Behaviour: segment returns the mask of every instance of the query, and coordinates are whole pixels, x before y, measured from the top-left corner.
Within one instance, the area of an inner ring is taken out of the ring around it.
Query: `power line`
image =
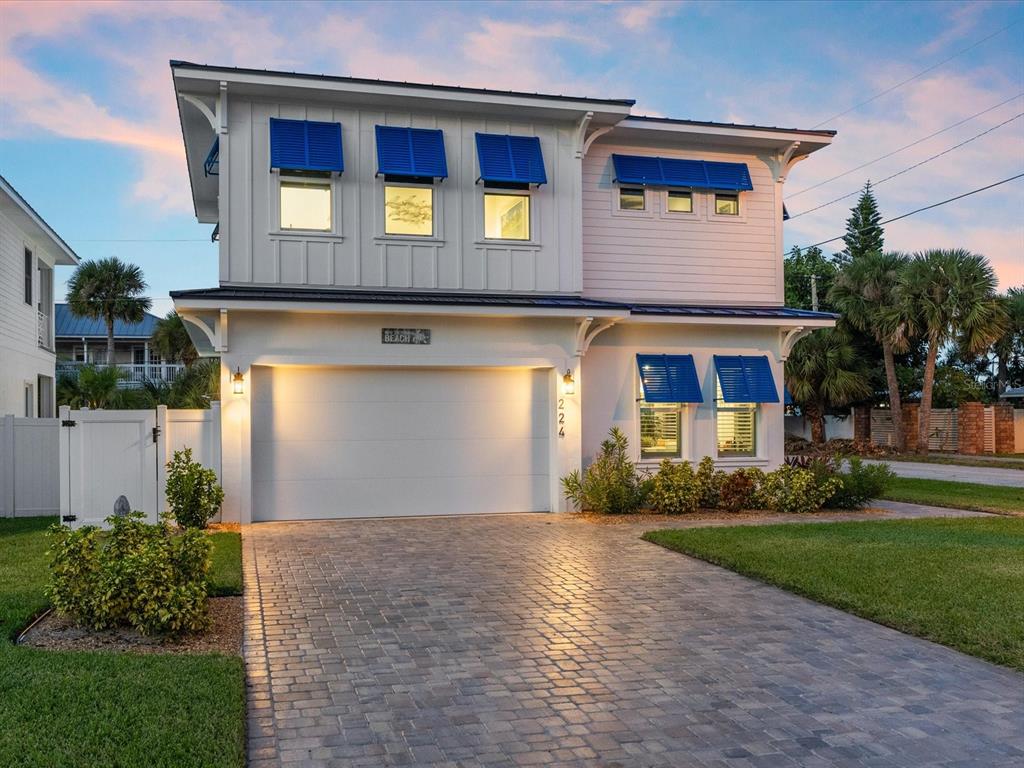
[[[204,239],[109,239],[88,239],[68,238],[77,243],[168,243],[201,242],[205,243],[210,242],[208,238]]]
[[[967,139],[962,142],[875,182],[871,186],[876,186],[895,178],[966,145],[1007,124],[1024,116],[1024,111],[1007,120]],[[809,214],[857,194],[862,190],[858,189],[814,207],[790,216],[790,220]]]
[[[920,208],[887,220],[879,222],[876,226],[882,226],[911,216],[970,196],[1018,179],[1024,177],[1024,172],[1016,175],[957,196]],[[805,247],[811,248],[820,246],[844,238],[846,233],[843,234]],[[857,233],[866,231],[873,227],[869,226],[856,230]]]
[[[812,128],[817,128],[836,119],[856,110],[888,94],[934,70],[954,59],[970,51],[1019,23],[1020,18],[984,38],[933,65],[853,106],[818,123]]]
[[[1023,96],[1024,91],[1015,96],[957,122],[881,156],[836,175],[811,186],[807,187],[788,195],[785,199],[789,200],[808,191],[815,189],[894,155],[977,118]]]

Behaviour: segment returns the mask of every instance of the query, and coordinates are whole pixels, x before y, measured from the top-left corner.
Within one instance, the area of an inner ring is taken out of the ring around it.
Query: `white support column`
[[[60,511],[61,523],[65,517],[71,514],[71,499],[70,494],[71,472],[71,429],[61,426],[59,430],[59,475]],[[71,418],[71,408],[65,404],[59,407],[59,418],[62,424]]]
[[[562,490],[561,478],[574,471],[580,470],[582,465],[582,432],[581,357],[577,355],[566,359],[560,368],[554,369],[551,393],[553,404],[553,419],[551,459],[550,463],[551,509],[558,512],[573,511],[567,503]],[[565,391],[564,377],[567,371],[572,374],[574,391],[570,394]]]
[[[251,444],[251,401],[253,386],[253,374],[250,360],[228,355],[221,358],[221,384],[220,425],[221,453],[221,483],[225,493],[225,499],[222,509],[222,520],[246,524],[252,522],[252,467]],[[244,392],[240,395],[234,395],[232,377],[237,368],[242,372],[244,379]]]
[[[6,414],[3,418],[3,442],[0,446],[0,471],[2,471],[2,492],[3,496],[2,517],[14,517],[16,512],[15,507],[15,483],[16,479],[15,466],[15,453],[14,418],[13,414]]]

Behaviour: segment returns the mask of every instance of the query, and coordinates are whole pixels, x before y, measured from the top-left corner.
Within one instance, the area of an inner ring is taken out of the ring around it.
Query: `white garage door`
[[[530,369],[478,369],[259,367],[254,368],[252,414],[254,520],[273,520],[540,511],[549,510],[549,371]]]

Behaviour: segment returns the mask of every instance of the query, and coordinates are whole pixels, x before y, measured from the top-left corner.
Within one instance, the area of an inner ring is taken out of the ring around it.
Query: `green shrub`
[[[611,428],[608,439],[601,444],[601,451],[589,467],[582,472],[575,470],[561,480],[566,498],[578,509],[588,510],[604,514],[625,514],[634,512],[644,505],[651,486],[649,479],[640,476],[628,455],[628,440],[618,428]]]
[[[805,513],[820,509],[827,500],[831,498],[840,484],[839,480],[833,477],[821,480],[810,470],[784,465],[773,471],[766,473],[755,494],[755,502],[758,507],[781,513]]]
[[[650,502],[653,509],[662,514],[676,514],[696,512],[700,508],[701,491],[696,474],[689,462],[674,463],[668,459],[664,459],[661,463],[658,471],[654,477],[650,497]]]
[[[711,457],[705,456],[699,464],[696,473],[697,482],[700,493],[700,507],[708,509],[713,509],[719,506],[721,490],[727,474],[723,471],[715,469],[714,462]]]
[[[737,512],[755,507],[755,495],[764,477],[764,473],[758,468],[742,468],[736,470],[725,477],[720,490],[720,506],[730,512]]]
[[[167,465],[166,496],[168,506],[178,525],[184,528],[205,528],[206,524],[219,510],[224,498],[224,491],[217,482],[216,472],[203,466],[192,459],[192,450],[187,448],[175,452],[172,459]]]
[[[111,530],[106,535],[93,525],[76,530],[57,525],[50,529],[51,581],[47,589],[47,595],[59,613],[70,616],[80,624],[96,629],[128,626],[144,634],[176,634],[204,629],[208,624],[207,585],[211,544],[207,536],[195,528],[176,533],[165,521],[154,525],[144,524],[142,512],[132,512],[126,517],[108,517]]]
[[[864,464],[860,458],[853,457],[849,460],[849,469],[836,475],[840,485],[824,505],[828,507],[842,509],[862,509],[872,499],[879,498],[896,475],[887,464]]]

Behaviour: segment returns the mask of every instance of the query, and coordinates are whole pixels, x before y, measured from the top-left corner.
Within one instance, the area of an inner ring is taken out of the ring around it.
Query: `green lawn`
[[[891,627],[953,647],[964,652],[1024,671],[1024,520],[1001,517],[796,524],[652,531],[643,536],[649,541],[697,557]]]
[[[216,655],[139,655],[104,652],[76,653],[47,651],[12,646],[11,639],[20,628],[46,605],[43,589],[47,579],[45,530],[53,521],[52,517],[17,520],[0,520],[0,765],[16,765],[31,768],[105,766],[160,768],[241,768],[244,764],[244,731],[245,709],[244,672],[241,659]],[[240,537],[234,533],[214,533],[214,565],[211,575],[211,594],[236,594],[241,584]]]
[[[1024,514],[1024,481],[1021,487],[1002,486],[939,480],[897,477],[892,480],[882,497],[890,500],[989,512]]]

